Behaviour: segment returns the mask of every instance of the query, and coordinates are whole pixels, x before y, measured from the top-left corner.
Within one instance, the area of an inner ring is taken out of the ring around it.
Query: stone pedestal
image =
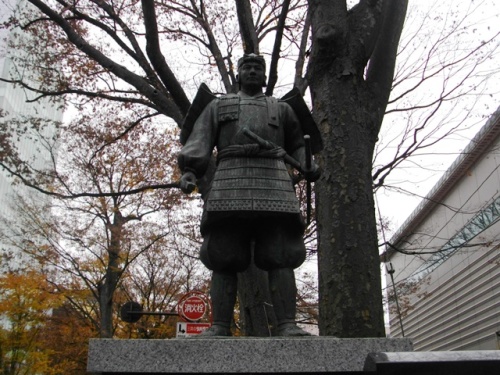
[[[94,339],[90,341],[87,372],[97,374],[169,374],[212,373],[223,374],[246,373],[264,374],[269,373],[333,373],[337,374],[362,372],[366,359],[370,353],[389,352],[403,352],[412,351],[412,345],[409,339],[387,339],[383,338],[363,339],[341,339],[326,337],[305,337],[301,338],[243,338],[207,339],[136,340]]]

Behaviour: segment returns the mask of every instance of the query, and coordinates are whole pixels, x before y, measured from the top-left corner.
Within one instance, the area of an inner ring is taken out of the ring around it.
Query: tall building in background
[[[0,119],[0,126],[5,126],[11,119],[34,118],[60,122],[63,114],[61,108],[46,100],[41,100],[34,102],[28,102],[35,97],[34,93],[8,82],[0,81],[0,111],[4,114]],[[0,232],[6,230],[7,220],[15,220],[17,214],[11,204],[16,194],[33,197],[43,203],[47,198],[31,189],[19,184],[12,186],[13,180],[4,169],[0,167]],[[0,77],[9,80],[26,78],[22,68],[16,65],[16,58],[24,56],[25,51],[12,49],[9,44],[16,38],[30,38],[20,30],[13,31],[0,29]],[[20,139],[17,145],[20,154],[26,159],[34,159],[37,168],[42,168],[51,164],[50,154],[31,139]],[[24,0],[0,0],[0,23],[5,22],[9,17],[23,9],[29,9],[30,4]],[[48,126],[44,131],[44,136],[49,137],[56,135],[56,126]],[[0,239],[0,256],[12,248]],[[29,81],[30,85],[36,86],[37,82]]]

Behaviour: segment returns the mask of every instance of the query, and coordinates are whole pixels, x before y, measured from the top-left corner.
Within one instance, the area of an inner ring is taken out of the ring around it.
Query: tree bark
[[[325,148],[318,159],[323,175],[316,185],[316,206],[318,229],[318,253],[320,334],[339,337],[385,337],[383,317],[380,266],[378,251],[376,225],[371,177],[371,164],[376,135],[374,131],[375,125],[369,109],[358,104],[369,100],[353,81],[355,77],[324,77],[323,81],[312,79],[311,86],[316,110],[315,114],[321,128]]]
[[[185,115],[189,108],[190,102],[186,95],[184,90],[167,63],[161,50],[160,45],[154,1],[152,0],[142,0],[142,6],[144,17],[144,23],[146,31],[146,38],[147,42],[146,49],[149,58],[153,66],[167,89],[172,96],[172,98],[182,114]]]
[[[308,72],[315,118],[323,137],[324,149],[317,159],[323,173],[321,178],[316,184],[316,208],[318,228],[318,253],[320,334],[341,337],[385,337],[382,300],[380,268],[371,169],[374,148],[389,95],[388,77],[392,80],[395,65],[393,61],[377,67],[380,77],[384,77],[383,81],[365,80],[364,74],[371,56],[380,56],[381,49],[392,51],[397,48],[406,9],[405,5],[396,9],[398,1],[362,1],[350,11],[346,10],[345,2],[333,2],[321,0],[310,0],[312,19],[313,43]],[[391,11],[396,12],[400,17],[388,17]],[[395,54],[386,56],[395,60]]]
[[[113,338],[113,297],[120,278],[120,258],[121,242],[123,227],[125,220],[119,211],[116,211],[113,216],[113,222],[109,224],[110,240],[108,250],[108,262],[104,279],[99,288],[100,322],[100,338]]]

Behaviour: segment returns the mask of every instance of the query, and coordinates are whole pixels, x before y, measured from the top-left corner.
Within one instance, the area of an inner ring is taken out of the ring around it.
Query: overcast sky
[[[409,193],[385,189],[380,189],[376,195],[381,215],[389,219],[392,230],[388,236],[400,226],[422,200],[419,196],[425,196],[481,127],[486,123],[488,117],[495,112],[500,103],[497,96],[500,81],[498,73],[491,77],[486,85],[476,89],[475,94],[461,100],[454,106],[450,104],[438,113],[430,124],[434,128],[442,126],[444,131],[436,133],[435,138],[451,127],[458,125],[460,130],[424,153],[405,164],[386,181],[390,184],[402,188]],[[460,24],[459,30],[460,34],[457,39],[441,46],[441,51],[449,50],[446,55],[442,54],[440,58],[445,63],[458,54],[492,36],[500,31],[498,2],[466,0],[458,1],[446,0],[437,2],[429,0],[410,0],[409,14],[404,33],[402,43],[418,28],[422,39],[412,54],[400,58],[400,63],[409,59],[417,59],[419,55],[418,51],[428,51],[444,30],[448,29],[455,24]],[[395,142],[389,142],[408,121],[413,121],[419,116],[425,117],[425,113],[414,113],[412,119],[408,120],[408,114],[386,115],[380,137],[379,148],[388,147],[381,152],[380,160],[389,160],[394,153]],[[443,87],[441,81],[436,80],[429,86],[410,97],[405,105],[417,105],[424,102]],[[485,72],[497,70],[500,62],[498,55],[488,61],[484,67],[474,73],[478,83]],[[473,12],[466,21],[461,20],[466,12]],[[499,37],[491,44],[499,47]]]

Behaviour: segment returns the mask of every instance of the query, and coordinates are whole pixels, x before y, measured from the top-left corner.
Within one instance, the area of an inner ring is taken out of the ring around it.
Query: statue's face
[[[242,65],[239,70],[239,81],[242,88],[255,86],[260,88],[264,86],[266,77],[265,76],[265,72],[264,67],[260,64],[256,62],[247,62]]]

